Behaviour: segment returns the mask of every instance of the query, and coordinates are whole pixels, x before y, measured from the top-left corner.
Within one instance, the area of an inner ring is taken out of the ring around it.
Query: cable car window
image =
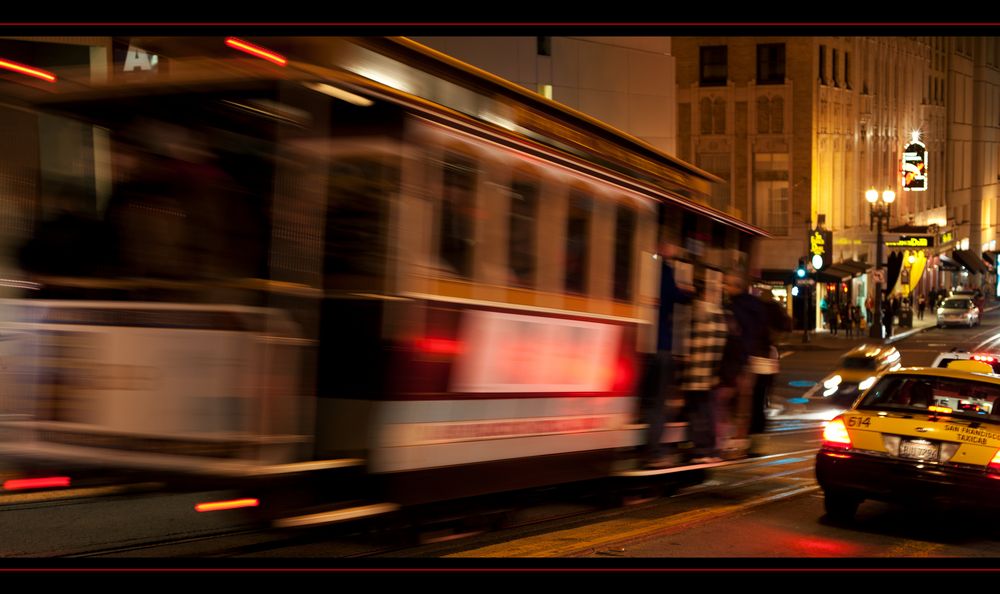
[[[614,264],[614,298],[619,300],[630,301],[633,293],[632,286],[633,245],[636,228],[636,214],[633,210],[623,206],[618,206],[616,216]]]
[[[514,181],[511,186],[511,201],[510,206],[508,264],[511,284],[526,287],[533,287],[535,283],[536,226],[538,206],[538,186],[528,181]]]
[[[474,222],[476,175],[475,165],[471,160],[455,155],[449,155],[444,163],[440,219],[439,252],[441,260],[454,274],[468,278],[472,276],[472,259],[475,229]]]
[[[565,291],[572,293],[587,294],[589,260],[588,256],[590,239],[590,225],[593,202],[590,197],[578,191],[571,192],[567,223],[565,278]]]

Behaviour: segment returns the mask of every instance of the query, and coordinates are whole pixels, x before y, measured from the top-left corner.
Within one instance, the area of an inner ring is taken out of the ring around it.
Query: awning
[[[976,274],[986,274],[990,271],[983,260],[973,252],[968,250],[953,250],[952,254],[955,261],[969,270],[969,272]]]
[[[869,264],[855,260],[846,260],[836,264],[836,266],[850,270],[851,270],[853,275],[858,275],[866,272],[873,267]]]
[[[841,266],[840,264],[835,264],[815,272],[814,277],[817,282],[822,282],[829,283],[845,281],[853,276],[854,273],[850,270]]]
[[[950,257],[944,254],[938,255],[939,263],[939,267],[944,270],[955,271],[959,271],[963,266]]]

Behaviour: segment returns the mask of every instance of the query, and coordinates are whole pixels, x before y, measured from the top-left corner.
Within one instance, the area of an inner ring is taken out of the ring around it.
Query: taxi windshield
[[[855,356],[850,357],[844,357],[841,361],[841,368],[844,369],[872,370],[876,369],[878,365],[878,359],[873,357]]]
[[[920,412],[924,414],[931,412],[958,417],[968,417],[986,421],[1000,423],[1000,405],[994,406],[1000,398],[1000,384],[995,384],[971,380],[921,375],[892,375],[883,378],[865,397],[856,408],[865,409]]]

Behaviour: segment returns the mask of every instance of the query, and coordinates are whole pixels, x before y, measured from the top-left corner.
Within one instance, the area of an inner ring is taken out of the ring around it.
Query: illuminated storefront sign
[[[954,241],[954,233],[950,231],[940,235],[940,244],[943,245]]]
[[[900,236],[898,240],[894,241],[887,241],[883,244],[888,247],[913,247],[922,248],[934,246],[934,241],[932,237],[926,236]]]
[[[927,154],[925,145],[915,139],[904,149],[902,161],[902,183],[904,191],[923,191],[927,190]]]

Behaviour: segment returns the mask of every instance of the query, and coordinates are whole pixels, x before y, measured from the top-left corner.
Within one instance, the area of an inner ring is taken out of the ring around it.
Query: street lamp
[[[877,225],[876,248],[876,271],[882,271],[883,245],[882,226],[883,218],[888,226],[891,212],[891,205],[895,198],[895,192],[887,189],[881,193],[881,201],[879,192],[872,187],[866,192],[865,196],[870,206],[870,230],[873,224]],[[869,333],[872,338],[882,338],[881,302],[882,296],[882,283],[879,279],[875,284],[874,321]]]

